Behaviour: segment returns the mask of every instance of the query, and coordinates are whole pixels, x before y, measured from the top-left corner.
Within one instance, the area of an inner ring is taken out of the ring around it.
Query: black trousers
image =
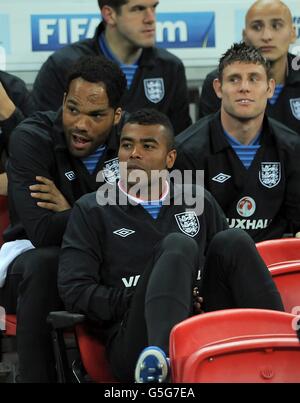
[[[57,275],[59,254],[60,248],[56,247],[47,247],[27,251],[16,258],[9,268],[7,278],[4,286],[0,291],[0,304],[5,307],[7,313],[17,313],[17,348],[19,357],[20,373],[20,380],[23,382],[55,382],[56,378],[55,366],[52,343],[50,333],[50,326],[45,322],[49,312],[63,309],[63,305],[59,297],[57,287]]]
[[[120,381],[132,381],[136,361],[142,349],[148,345],[158,345],[168,353],[168,343],[170,331],[174,325],[192,315],[192,290],[196,279],[198,247],[193,239],[179,233],[174,233],[166,237],[156,249],[152,260],[141,277],[134,293],[130,307],[117,334],[108,347],[108,352],[113,371]],[[20,365],[20,376],[22,382],[52,382],[56,380],[55,368],[49,327],[45,321],[49,312],[63,308],[57,289],[57,275],[59,248],[47,247],[28,251],[21,255],[11,264],[5,285],[0,291],[0,304],[6,308],[7,313],[14,313],[17,305],[17,343]],[[265,308],[283,310],[282,302],[266,266],[257,253],[254,242],[244,231],[234,229],[221,232],[214,237],[209,248],[203,273],[203,281],[201,294],[204,298],[204,309],[208,311],[232,307]]]
[[[146,346],[153,345],[160,346],[168,355],[169,335],[173,326],[192,315],[192,308],[193,304],[192,291],[198,269],[197,264],[198,247],[193,239],[179,233],[175,233],[167,236],[154,252],[153,260],[140,278],[128,311],[118,332],[108,346],[108,354],[112,369],[117,379],[124,382],[132,382],[136,363],[140,353]],[[204,300],[203,308],[207,312],[220,309],[237,308],[257,308],[279,310],[284,310],[281,298],[267,268],[257,252],[254,242],[243,230],[231,229],[219,233],[214,237],[209,247],[203,271],[200,293]]]

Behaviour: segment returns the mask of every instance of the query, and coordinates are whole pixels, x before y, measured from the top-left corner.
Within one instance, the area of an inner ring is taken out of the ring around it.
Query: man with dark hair
[[[236,44],[220,59],[219,77],[214,80],[214,89],[221,102],[221,111],[201,119],[177,137],[178,157],[176,161],[176,167],[181,170],[204,170],[206,188],[211,192],[225,212],[230,227],[245,229],[256,242],[268,239],[278,238],[291,231],[296,234],[300,227],[300,189],[298,185],[300,173],[300,139],[297,134],[275,120],[266,117],[265,112],[267,101],[273,97],[275,84],[274,79],[268,78],[269,71],[268,65],[258,49],[244,44]]]
[[[289,47],[296,39],[295,26],[293,26],[292,16],[290,10],[282,1],[276,0],[257,0],[249,9],[246,15],[243,37],[245,42],[259,49],[263,56],[270,62],[271,68],[271,75],[274,79],[276,83],[275,91],[272,97],[268,101],[266,111],[267,115],[279,121],[300,134],[300,71],[293,68],[293,60],[296,57],[289,53]],[[219,72],[215,70],[206,77],[203,86],[199,106],[199,118],[218,111],[221,103],[213,88],[213,82]]]
[[[118,63],[126,76],[128,85],[127,90],[122,98],[121,106],[128,112],[132,112],[142,107],[150,107],[155,108],[167,114],[173,125],[175,133],[179,133],[191,124],[189,113],[188,93],[184,67],[181,61],[175,56],[163,49],[155,48],[156,8],[159,2],[158,0],[98,0],[103,20],[97,28],[94,38],[83,40],[60,49],[51,55],[41,68],[34,83],[33,90],[33,96],[38,110],[56,110],[61,104],[66,85],[66,78],[70,65],[81,55],[95,55],[102,54],[107,58]]]
[[[217,68],[218,74],[218,80],[222,83],[224,69],[228,66],[233,64],[237,62],[240,63],[245,63],[261,65],[264,69],[266,73],[267,79],[270,80],[273,78],[271,74],[271,65],[255,47],[247,46],[244,42],[239,44],[234,44],[220,59],[218,69]]]
[[[13,129],[26,117],[33,113],[34,109],[32,98],[23,81],[19,78],[4,71],[0,71],[0,195],[7,195],[7,177],[5,172],[4,174],[5,166],[5,160],[8,153],[9,137]]]
[[[8,313],[15,313],[18,297],[17,316],[17,335],[21,382],[50,382],[56,379],[50,334],[46,321],[49,311],[61,308],[61,302],[58,296],[56,283],[59,252],[63,234],[74,203],[83,194],[97,190],[97,171],[118,165],[117,154],[119,139],[116,126],[121,118],[120,100],[126,88],[126,77],[116,64],[100,56],[86,56],[78,61],[70,73],[70,79],[64,98],[62,110],[55,112],[40,112],[27,119],[15,129],[11,137],[10,156],[8,167],[10,213],[11,225],[4,235],[5,242],[0,251],[0,303]]]
[[[197,186],[183,186],[170,182],[167,173],[172,167],[176,158],[176,151],[172,146],[174,138],[170,124],[159,111],[142,110],[133,114],[122,128],[119,153],[121,179],[108,189],[111,196],[103,203],[107,193],[107,187],[85,196],[77,202],[72,212],[64,237],[60,259],[58,281],[60,294],[68,310],[85,314],[100,327],[113,373],[118,380],[125,382],[162,382],[167,380],[169,371],[168,358],[169,334],[175,324],[201,311],[201,303],[205,311],[238,307],[283,310],[281,300],[268,270],[258,254],[254,243],[246,233],[240,230],[228,230],[225,218],[219,206],[210,194],[202,189],[203,209],[197,208],[198,198],[194,198],[194,204],[187,204],[187,200],[199,193]]]

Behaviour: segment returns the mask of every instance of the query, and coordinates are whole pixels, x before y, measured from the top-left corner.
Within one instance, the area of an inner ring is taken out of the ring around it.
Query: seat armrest
[[[76,325],[85,321],[86,317],[84,314],[72,313],[71,313],[67,311],[53,311],[55,312],[50,312],[47,318],[47,322],[55,329],[62,329],[70,327],[74,327]]]

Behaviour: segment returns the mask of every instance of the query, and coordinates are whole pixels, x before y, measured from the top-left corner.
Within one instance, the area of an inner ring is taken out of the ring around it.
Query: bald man
[[[293,25],[292,16],[290,10],[282,1],[276,0],[257,0],[249,9],[246,15],[245,22],[245,27],[243,31],[243,38],[246,43],[254,46],[259,49],[263,55],[268,59],[271,65],[271,74],[276,83],[276,88],[273,97],[269,100],[266,112],[269,117],[273,117],[293,130],[300,134],[300,70],[294,70],[292,62],[295,57],[288,52],[289,46],[296,41],[296,31]],[[215,93],[213,87],[213,82],[217,75],[217,70],[215,70],[206,77],[202,90],[199,106],[199,118],[219,110],[221,104],[220,100]]]

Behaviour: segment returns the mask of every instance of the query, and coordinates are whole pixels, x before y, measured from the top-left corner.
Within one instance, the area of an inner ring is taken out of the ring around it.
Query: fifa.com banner
[[[0,0],[0,64],[2,69],[5,54],[7,70],[37,70],[52,52],[71,43],[87,38],[93,37],[96,28],[100,20],[100,14],[96,0]],[[247,9],[254,1],[244,0],[185,0],[161,0],[157,9],[157,25],[156,40],[157,46],[168,49],[182,59],[186,66],[211,66],[216,64],[221,54],[235,41],[241,39],[241,34]],[[300,48],[300,5],[299,0],[286,0],[292,12],[298,35],[298,42],[295,46]]]
[[[157,15],[156,41],[158,46],[165,48],[211,48],[215,47],[215,12],[199,12],[197,13],[162,13]],[[70,43],[87,38],[93,37],[96,28],[99,23],[99,15],[88,14],[78,15],[72,14],[68,15],[31,15],[32,42],[32,51],[53,51]]]

